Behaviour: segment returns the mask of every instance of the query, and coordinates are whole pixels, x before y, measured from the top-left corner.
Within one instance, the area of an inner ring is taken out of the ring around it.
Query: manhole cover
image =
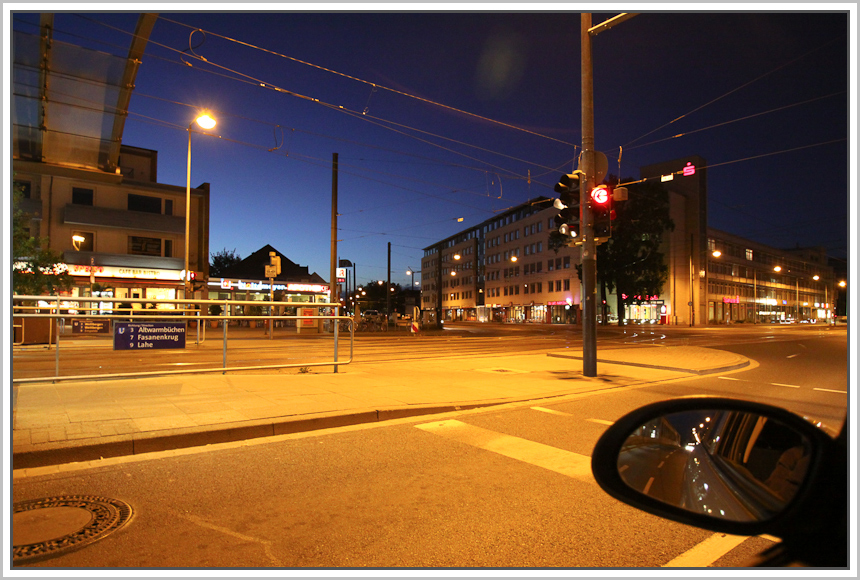
[[[13,564],[22,564],[50,557],[85,546],[100,539],[111,532],[121,527],[131,518],[132,510],[129,505],[119,500],[94,496],[61,496],[20,502],[13,505],[12,531],[13,541]]]

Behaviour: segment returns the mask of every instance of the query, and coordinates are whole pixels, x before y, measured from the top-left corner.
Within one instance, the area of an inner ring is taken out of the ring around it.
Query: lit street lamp
[[[205,130],[213,129],[216,124],[216,120],[207,113],[203,113],[190,123],[188,129],[187,175],[186,192],[185,227],[185,243],[183,280],[185,297],[189,297],[190,281],[190,266],[189,262],[190,246],[190,225],[191,189],[190,185],[191,181],[191,136],[193,127],[195,123]]]

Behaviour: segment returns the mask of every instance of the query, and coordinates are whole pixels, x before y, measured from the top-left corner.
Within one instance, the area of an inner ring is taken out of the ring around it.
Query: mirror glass
[[[717,410],[682,412],[659,417],[639,428],[627,438],[619,453],[617,465],[622,480],[633,489],[665,503],[698,513],[733,521],[762,521],[774,517],[791,501],[806,477],[811,455],[811,444],[807,438],[793,429],[769,417],[741,411]]]

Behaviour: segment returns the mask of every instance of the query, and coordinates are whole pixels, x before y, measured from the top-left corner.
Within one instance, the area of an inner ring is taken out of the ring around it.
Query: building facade
[[[225,269],[221,277],[208,279],[208,300],[251,301],[268,302],[273,299],[280,302],[305,303],[328,303],[330,296],[330,285],[316,273],[310,273],[308,269],[293,262],[270,245],[266,245],[234,265]],[[270,314],[268,307],[252,309],[250,305],[232,305],[228,315]],[[266,266],[271,264],[272,255],[280,258],[281,272],[271,279],[265,278]],[[288,314],[295,314],[295,307],[290,307]]]
[[[153,151],[123,146],[121,150],[119,172],[110,173],[18,159],[13,160],[14,186],[24,193],[22,209],[30,215],[30,236],[47,238],[50,248],[62,253],[63,261],[74,280],[74,286],[69,293],[69,297],[102,296],[107,298],[176,299],[184,297],[184,268],[186,188],[156,183],[157,153]],[[202,283],[208,276],[209,232],[209,183],[191,190],[189,269],[194,279]]]
[[[606,298],[607,323],[623,320],[628,324],[667,324],[689,326],[743,322],[782,322],[831,320],[837,291],[836,280],[822,248],[779,250],[707,227],[707,163],[702,157],[692,156],[641,168],[640,179],[659,179],[669,194],[669,213],[675,229],[664,233],[661,247],[669,275],[659,295],[626,297],[624,312],[615,312],[616,298],[611,292]],[[549,237],[558,211],[552,205],[552,199],[539,197],[423,249],[421,306],[424,322],[460,320],[557,324],[581,324],[582,292],[577,266],[581,264],[581,247],[549,248]]]

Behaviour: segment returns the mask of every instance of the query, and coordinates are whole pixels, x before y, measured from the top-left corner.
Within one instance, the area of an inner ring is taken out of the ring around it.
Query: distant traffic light
[[[611,237],[611,222],[613,218],[612,202],[613,194],[611,186],[603,184],[594,188],[591,193],[591,204],[594,227],[594,236],[599,241],[605,241]]]
[[[554,202],[554,207],[560,211],[555,218],[555,225],[560,233],[575,239],[579,235],[580,219],[580,184],[581,172],[562,175],[553,190],[560,195]]]

